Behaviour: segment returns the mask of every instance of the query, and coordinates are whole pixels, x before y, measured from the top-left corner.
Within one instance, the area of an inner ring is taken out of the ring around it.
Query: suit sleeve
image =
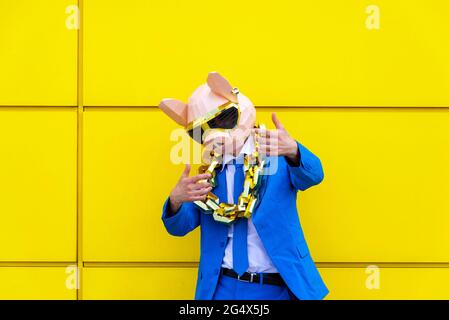
[[[323,170],[320,159],[310,151],[304,146],[297,141],[297,145],[299,150],[299,165],[294,165],[289,162],[286,157],[290,180],[293,187],[297,190],[303,191],[313,186],[319,184],[323,180],[324,176]]]
[[[163,206],[162,220],[166,229],[169,234],[176,236],[183,236],[196,228],[200,223],[200,213],[198,208],[191,202],[186,202],[182,204],[180,208],[177,212],[173,214],[170,209],[169,199],[168,197]]]

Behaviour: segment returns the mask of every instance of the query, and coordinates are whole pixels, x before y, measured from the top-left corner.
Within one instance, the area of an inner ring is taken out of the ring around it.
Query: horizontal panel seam
[[[65,267],[69,266],[76,265],[76,261],[70,261],[62,262],[58,261],[53,262],[49,261],[50,262],[38,261],[28,261],[24,262],[18,261],[1,261],[0,264],[0,268],[3,267]]]
[[[365,268],[368,266],[376,266],[380,268],[449,268],[449,262],[440,263],[428,262],[316,262],[316,266],[320,268]],[[84,262],[82,267],[89,268],[100,268],[105,267],[118,268],[125,267],[136,268],[140,267],[157,268],[194,268],[198,267],[198,262],[177,261],[169,262],[121,262],[117,261],[103,262]]]
[[[284,111],[291,111],[296,109],[309,110],[331,110],[335,111],[339,110],[358,111],[386,111],[390,110],[401,111],[449,111],[449,106],[401,106],[403,107],[395,106],[256,106],[257,109],[281,109]],[[0,111],[21,110],[21,111],[38,110],[42,110],[55,111],[67,109],[71,110],[76,109],[80,106],[68,106],[24,105],[0,105]],[[124,111],[141,111],[145,110],[152,111],[158,110],[158,106],[128,106],[125,105],[121,106],[81,106],[86,111],[101,111],[105,110]]]
[[[79,107],[75,106],[1,106],[0,104],[0,111],[14,111],[18,110],[19,111],[28,111],[32,110],[41,111],[39,110],[52,111],[75,110]]]
[[[267,108],[292,109],[355,109],[353,110],[360,109],[380,109],[378,110],[393,109],[403,110],[412,109],[423,109],[427,110],[438,109],[449,109],[449,105],[447,106],[384,106],[328,106],[300,106],[302,105],[294,106],[283,106],[279,105],[265,106],[258,106],[257,104],[256,108]],[[158,106],[149,106],[127,105],[84,105],[84,108],[89,109],[102,109],[106,108],[115,109],[158,109]]]
[[[443,262],[439,263],[431,262],[316,262],[316,266],[319,268],[365,268],[369,266],[376,266],[380,268],[449,268],[449,262]],[[83,262],[83,268],[137,268],[141,267],[154,268],[198,268],[198,262],[179,261],[155,262],[122,262],[118,261],[102,262],[91,262]],[[17,261],[0,261],[0,268],[3,267],[68,267],[66,266],[76,265],[76,261],[67,261],[63,262],[59,261],[52,262],[34,261],[23,262]]]

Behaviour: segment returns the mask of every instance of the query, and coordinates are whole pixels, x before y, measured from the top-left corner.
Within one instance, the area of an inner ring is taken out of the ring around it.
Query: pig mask
[[[188,100],[187,104],[175,99],[163,99],[158,107],[177,123],[185,127],[190,136],[196,141],[204,145],[203,159],[207,162],[210,151],[214,150],[220,154],[226,153],[234,155],[239,153],[255,124],[256,111],[254,106],[248,98],[239,92],[237,88],[233,88],[226,79],[216,72],[212,72],[208,74],[207,83],[202,85],[195,90]]]

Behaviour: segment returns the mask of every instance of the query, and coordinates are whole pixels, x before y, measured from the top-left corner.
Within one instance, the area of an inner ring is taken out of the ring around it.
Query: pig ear
[[[209,87],[212,91],[213,92],[229,100],[236,103],[238,102],[237,95],[233,92],[233,88],[228,81],[217,72],[210,72],[207,79],[207,83]]]
[[[164,99],[159,103],[159,108],[172,119],[177,123],[185,127],[187,124],[187,104],[186,104],[181,101],[174,99]]]

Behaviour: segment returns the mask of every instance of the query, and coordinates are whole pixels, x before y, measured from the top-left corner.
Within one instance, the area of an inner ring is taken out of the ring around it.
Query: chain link
[[[214,193],[210,192],[206,195],[205,201],[197,201],[193,202],[206,214],[212,214],[214,219],[219,222],[227,224],[231,224],[240,218],[250,218],[253,212],[255,205],[258,200],[258,193],[260,186],[265,163],[265,159],[259,154],[258,135],[256,132],[254,142],[255,148],[251,155],[245,154],[244,159],[243,167],[245,175],[243,190],[238,199],[238,204],[231,204],[219,201],[219,199]],[[202,165],[199,169],[199,173],[209,173],[212,177],[207,180],[213,188],[217,186],[216,176],[216,172],[220,165],[220,159],[221,155],[217,154],[212,154],[210,165]],[[254,127],[265,130],[265,125],[261,124]]]

